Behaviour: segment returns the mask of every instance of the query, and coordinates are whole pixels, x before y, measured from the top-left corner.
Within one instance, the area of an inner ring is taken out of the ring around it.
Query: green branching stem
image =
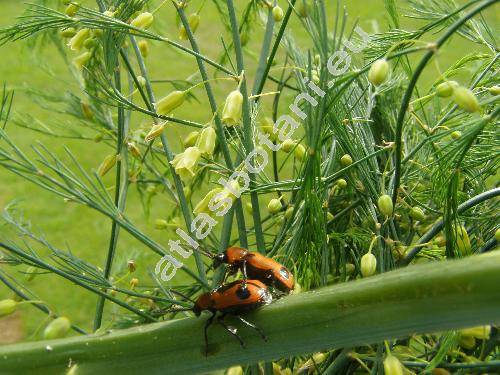
[[[225,135],[224,126],[220,118],[217,105],[211,84],[210,85],[208,74],[203,60],[197,57],[197,63],[204,85],[211,110],[214,115],[215,128],[217,136],[227,168],[234,172],[234,167],[231,156],[229,147]],[[198,44],[187,19],[183,8],[174,3],[181,21],[185,29],[192,49],[200,55],[200,50]],[[246,239],[245,220],[241,199],[238,199],[238,201],[235,205],[236,221],[237,219],[240,239]],[[221,237],[227,237],[228,234],[223,231],[232,231],[228,222],[223,228],[223,230]],[[221,241],[221,245],[225,247],[224,241]],[[219,251],[224,251],[226,248],[220,248]]]
[[[184,191],[183,184],[171,163],[174,157],[168,144],[168,140],[163,132],[160,137],[165,155],[167,159],[177,192],[178,200],[188,233],[192,233],[191,228],[192,219],[191,218],[191,214]],[[134,37],[131,40],[140,69],[143,76],[146,80],[146,85],[149,101],[144,98],[146,103],[151,110],[156,113],[152,103],[155,103],[155,98],[144,61]],[[194,251],[194,255],[198,273],[198,279],[204,287],[208,287],[208,283],[206,277],[205,267],[201,255],[198,251]],[[137,78],[133,70],[129,70],[129,72],[135,79],[137,82]]]
[[[125,121],[125,112],[123,106],[119,105],[118,107],[117,126],[116,153],[118,160],[116,164],[115,188],[114,205],[120,213],[124,210],[125,206],[128,182],[127,175],[127,149],[124,145],[124,140],[126,136]],[[107,254],[104,269],[104,278],[109,279],[111,272],[114,257],[118,241],[119,233],[119,225],[113,218]],[[101,295],[98,299],[94,321],[94,331],[100,328],[104,309],[105,299]],[[115,80],[116,90],[121,91],[121,76],[119,63],[117,63],[115,74]]]
[[[128,310],[133,312],[149,321],[155,321],[155,319],[145,312],[130,305],[116,298],[111,296],[104,291],[87,283],[83,282],[76,277],[49,264],[44,262],[43,263],[37,258],[25,252],[21,251],[16,247],[5,243],[0,242],[0,247],[16,255],[23,259],[41,266],[45,269],[74,283],[98,295],[103,297]]]
[[[397,116],[395,142],[396,146],[395,155],[394,181],[392,194],[393,204],[396,204],[398,196],[401,177],[402,157],[403,126],[407,111],[416,85],[419,78],[427,64],[444,43],[465,23],[478,13],[499,1],[500,0],[487,0],[476,7],[463,16],[452,25],[448,29],[429,49],[427,53],[424,55],[413,73],[412,78],[405,92],[399,112]]]
[[[402,258],[401,264],[405,265],[409,264],[414,257],[423,249],[421,245],[427,243],[436,235],[443,229],[445,224],[442,219],[435,224],[419,239],[415,245],[407,254],[403,260]],[[477,205],[485,201],[500,195],[500,188],[495,188],[480,194],[470,199],[458,206],[457,213],[460,214]]]
[[[230,20],[234,46],[235,50],[238,73],[241,79],[240,90],[243,97],[243,117],[244,147],[247,154],[251,153],[254,149],[250,102],[248,97],[247,84],[247,79],[244,73],[244,67],[243,54],[240,37],[238,23],[235,12],[234,5],[232,0],[226,0]],[[261,222],[259,199],[258,193],[253,190],[256,186],[256,179],[254,173],[249,173],[250,181],[250,192],[255,233],[257,248],[259,252],[266,252],[265,247],[265,242]],[[253,165],[253,157],[249,164]]]
[[[193,317],[116,331],[107,334],[25,343],[0,347],[0,366],[5,374],[40,372],[47,374],[63,373],[70,360],[83,373],[100,373],[105,371],[113,373],[132,374],[148,369],[148,374],[179,374],[208,372],[236,365],[249,364],[335,348],[355,347],[399,338],[410,335],[464,328],[479,325],[500,323],[500,273],[498,269],[500,253],[494,252],[463,259],[421,264],[350,282],[335,285],[283,298],[255,313],[248,314],[245,318],[261,327],[269,338],[265,344],[255,332],[244,329],[239,330],[247,346],[244,350],[219,324],[210,329],[209,341],[212,352],[207,358],[203,350],[203,326],[206,320]],[[47,353],[48,345],[52,350]]]

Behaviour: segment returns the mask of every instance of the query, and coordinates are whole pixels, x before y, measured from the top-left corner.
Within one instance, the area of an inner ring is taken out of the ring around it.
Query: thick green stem
[[[203,351],[203,327],[205,318],[189,318],[137,327],[107,334],[28,343],[0,347],[0,367],[4,374],[34,373],[61,374],[70,362],[78,365],[78,374],[106,373],[132,374],[147,370],[148,374],[194,374],[228,367],[237,364],[249,364],[328,349],[363,345],[418,334],[461,328],[478,325],[500,323],[500,251],[462,259],[417,265],[368,278],[329,287],[284,298],[258,312],[247,315],[247,319],[259,325],[270,338],[265,344],[254,331],[240,327],[240,333],[248,346],[244,350],[218,324],[209,330],[209,339],[214,353],[205,358]]]

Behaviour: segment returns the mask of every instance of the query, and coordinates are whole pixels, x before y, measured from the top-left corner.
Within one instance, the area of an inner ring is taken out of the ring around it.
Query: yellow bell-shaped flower
[[[200,158],[201,154],[200,150],[196,147],[189,147],[183,152],[175,156],[171,163],[174,168],[176,172],[183,181],[187,181],[191,179],[195,175],[196,171],[197,164]]]

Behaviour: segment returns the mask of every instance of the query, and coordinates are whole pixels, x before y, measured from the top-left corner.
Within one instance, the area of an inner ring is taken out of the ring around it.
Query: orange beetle
[[[233,274],[240,270],[243,274],[244,278],[256,279],[285,293],[288,293],[294,289],[294,277],[288,269],[274,260],[256,252],[251,252],[243,248],[237,247],[229,247],[226,251],[214,257],[214,267],[217,268],[220,264],[224,263],[228,265],[229,274]]]
[[[238,334],[236,329],[227,325],[224,320],[226,315],[233,315],[244,324],[256,330],[264,340],[268,340],[260,328],[244,319],[239,315],[272,302],[272,296],[268,290],[266,285],[258,280],[238,280],[231,283],[223,285],[211,292],[204,293],[198,297],[192,310],[196,316],[200,316],[201,312],[206,310],[213,314],[207,321],[204,328],[205,348],[207,352],[208,348],[208,329],[217,313],[218,312],[223,313],[217,318],[218,322],[244,346],[244,342]]]

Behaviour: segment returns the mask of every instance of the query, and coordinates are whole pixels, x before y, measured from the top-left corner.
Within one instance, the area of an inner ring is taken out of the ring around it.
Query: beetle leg
[[[218,317],[218,322],[232,335],[237,339],[242,347],[245,348],[245,344],[241,337],[238,335],[237,330],[236,328],[228,326],[224,321],[225,315],[222,315]]]
[[[239,315],[235,315],[236,318],[238,319],[244,324],[254,329],[260,334],[261,338],[265,341],[267,341],[267,337],[262,329],[260,328],[256,325],[246,320],[240,316]]]
[[[213,320],[216,314],[217,313],[212,313],[212,315],[206,322],[204,327],[204,331],[205,349],[205,354],[207,357],[208,353],[208,330],[209,326],[213,323]]]

